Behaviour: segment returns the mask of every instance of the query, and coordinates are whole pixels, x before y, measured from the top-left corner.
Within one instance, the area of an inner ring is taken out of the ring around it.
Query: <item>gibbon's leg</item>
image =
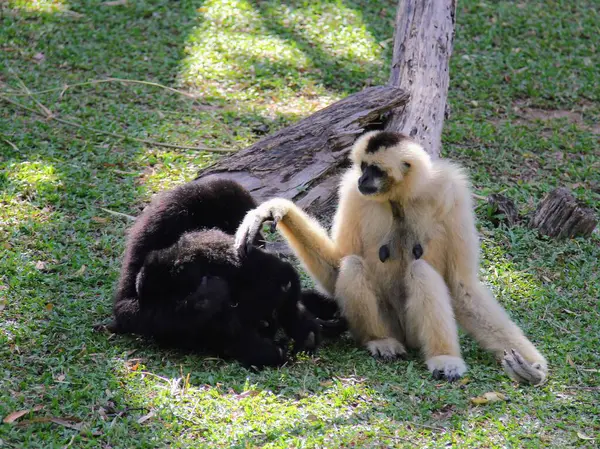
[[[450,294],[442,277],[426,262],[422,260],[416,260],[410,264],[407,278],[408,296],[406,306],[407,337],[410,342],[418,344],[423,352],[428,369],[436,379],[445,378],[450,381],[456,380],[466,372],[467,367],[461,356],[456,323],[452,309]]]
[[[447,222],[445,245],[444,251],[446,263],[446,279],[454,301],[453,306],[458,323],[486,349],[492,351],[500,359],[507,374],[515,380],[536,385],[544,382],[548,373],[547,361],[516,325],[486,287],[482,285],[477,276],[479,265],[479,246],[474,221],[472,204],[464,198],[471,198],[467,191],[463,193],[463,201],[455,205],[452,219]]]
[[[509,376],[516,381],[537,385],[544,382],[548,373],[547,361],[510,318],[488,289],[476,279],[467,284],[459,283],[455,288],[455,311],[459,323],[468,332],[486,349],[494,352],[496,356],[502,360],[502,365]]]
[[[333,242],[320,224],[287,199],[275,198],[264,203],[248,213],[236,232],[235,245],[242,255],[249,250],[255,237],[265,221],[272,220],[283,235],[294,252],[309,272],[329,294],[333,295],[340,261],[340,256]]]
[[[382,317],[378,301],[367,275],[364,259],[355,255],[343,257],[340,270],[335,289],[335,297],[354,337],[364,344],[373,356],[379,356],[387,359],[405,355],[406,351],[404,347],[397,339],[392,337],[392,333]]]

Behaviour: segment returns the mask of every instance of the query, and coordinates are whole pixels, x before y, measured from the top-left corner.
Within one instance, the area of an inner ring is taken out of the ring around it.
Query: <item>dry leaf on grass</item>
[[[106,224],[110,221],[106,218],[97,216],[95,216],[91,218],[91,220],[97,223],[102,224]]]
[[[496,392],[487,392],[480,396],[476,397],[470,399],[470,402],[475,405],[485,405],[491,403],[503,401],[507,401],[507,397],[504,394]]]
[[[18,411],[13,412],[8,415],[3,419],[3,423],[9,424],[14,422],[30,412],[40,411],[44,407],[41,405],[37,405],[31,409],[26,409]]]
[[[139,418],[137,421],[138,424],[142,424],[148,420],[155,416],[155,414],[154,410],[151,410],[149,413]]]
[[[30,420],[26,420],[18,423],[18,427],[23,427],[28,425],[40,423],[53,423],[70,429],[79,431],[83,430],[86,424],[79,419],[75,417],[67,417],[63,418],[53,417],[40,417],[38,418],[34,418]],[[100,431],[90,431],[91,435],[96,436],[102,435]]]
[[[455,412],[455,408],[453,405],[447,404],[440,409],[432,413],[432,418],[436,420],[447,420],[453,416]]]
[[[247,390],[235,396],[236,399],[242,399],[248,397],[254,397],[260,394],[260,392],[255,390]]]
[[[597,438],[593,437],[590,437],[586,435],[580,431],[578,431],[577,434],[578,437],[583,440],[594,440]]]

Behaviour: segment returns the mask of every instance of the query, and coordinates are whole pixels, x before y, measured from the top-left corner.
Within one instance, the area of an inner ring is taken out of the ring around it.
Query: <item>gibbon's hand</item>
[[[265,202],[255,209],[248,212],[238,228],[235,237],[235,248],[242,257],[246,255],[252,246],[255,237],[259,233],[264,222],[268,221],[272,221],[271,231],[274,232],[278,223],[287,212],[287,200],[279,199],[278,198]]]
[[[517,350],[511,348],[510,352],[504,351],[504,356],[502,362],[504,369],[511,378],[521,383],[528,383],[534,385],[540,385],[545,381],[547,373],[545,368],[539,363],[530,363],[525,360]]]

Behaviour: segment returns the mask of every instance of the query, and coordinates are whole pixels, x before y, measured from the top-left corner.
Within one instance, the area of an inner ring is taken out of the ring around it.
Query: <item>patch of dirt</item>
[[[584,120],[581,112],[573,110],[553,109],[544,109],[525,106],[524,102],[515,104],[514,111],[523,119],[527,121],[533,121],[537,120],[546,121],[560,119],[566,119],[568,122],[576,125],[582,129],[590,132],[596,135],[600,135],[600,122],[591,126],[587,125]]]

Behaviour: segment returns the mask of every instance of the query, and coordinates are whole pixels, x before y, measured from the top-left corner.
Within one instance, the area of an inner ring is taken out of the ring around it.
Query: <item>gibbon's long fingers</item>
[[[519,382],[523,382],[535,385],[541,385],[546,379],[546,373],[539,363],[529,364],[516,350],[512,349],[510,352],[504,351],[504,356],[502,362],[502,364],[509,377]]]
[[[250,249],[255,237],[260,231],[262,224],[266,221],[272,218],[270,214],[266,214],[259,208],[257,208],[248,212],[236,232],[234,246],[240,255],[240,256],[244,257]]]
[[[271,233],[275,233],[277,229],[277,226],[281,218],[275,217],[272,221],[270,229]]]
[[[318,222],[288,200],[276,199],[264,204],[274,211],[272,215],[276,219],[280,213],[281,218],[277,226],[286,241],[313,279],[315,279],[327,293],[333,296],[341,258],[340,252],[325,230]]]
[[[525,363],[519,363],[515,357],[509,353],[510,359],[513,364],[502,362],[509,375],[513,373],[518,376],[518,380],[528,382],[540,376],[545,377],[547,370],[547,363],[545,359],[514,322],[512,322],[505,311],[486,288],[477,279],[469,285],[461,283],[457,286],[454,298],[456,303],[454,308],[459,324],[469,333],[486,349],[495,353],[498,358],[503,358],[504,351],[514,350]]]

